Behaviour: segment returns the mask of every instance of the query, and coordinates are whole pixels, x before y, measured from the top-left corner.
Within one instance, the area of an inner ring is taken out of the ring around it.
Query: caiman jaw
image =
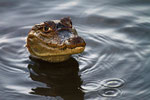
[[[68,39],[70,40],[65,41],[64,47],[63,47],[59,45],[55,45],[55,46],[51,44],[46,43],[46,44],[41,41],[41,40],[34,36],[29,36],[29,38],[27,40],[27,46],[29,51],[33,57],[37,58],[51,62],[61,62],[66,60],[69,59],[72,54],[75,54],[83,52],[85,48],[85,44],[86,45],[84,41],[81,37],[76,37]],[[34,42],[35,41],[37,42]]]
[[[49,43],[46,43],[41,39],[32,34],[30,34],[29,36],[28,34],[27,43],[27,47],[30,53],[33,55],[41,57],[46,56],[55,56],[70,55],[80,53],[84,51],[86,43],[85,42],[82,38],[78,36],[71,38],[70,38],[66,40],[65,41],[62,45]],[[34,54],[31,53],[33,52]]]

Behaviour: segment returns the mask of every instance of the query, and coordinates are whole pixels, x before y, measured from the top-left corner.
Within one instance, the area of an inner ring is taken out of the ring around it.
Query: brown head
[[[73,27],[72,26],[71,18],[67,17],[60,20],[57,20],[47,21],[43,23],[33,26],[28,35],[27,40],[27,46],[29,53],[30,51],[31,56],[44,60],[51,62],[61,62],[66,60],[71,56],[69,55],[80,53],[84,51],[86,43],[85,42],[81,37],[79,37],[77,33],[75,28]]]

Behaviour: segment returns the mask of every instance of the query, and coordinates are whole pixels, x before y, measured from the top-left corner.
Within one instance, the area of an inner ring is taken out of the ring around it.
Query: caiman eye
[[[68,17],[61,19],[61,24],[69,28],[72,28],[72,22],[70,18],[71,17]]]
[[[49,27],[47,26],[44,26],[43,29],[44,32],[49,32],[53,30]]]
[[[45,30],[48,30],[47,26],[48,27],[50,28],[50,31],[55,31],[56,29],[56,24],[52,21],[48,21],[44,22],[44,23],[46,27]]]

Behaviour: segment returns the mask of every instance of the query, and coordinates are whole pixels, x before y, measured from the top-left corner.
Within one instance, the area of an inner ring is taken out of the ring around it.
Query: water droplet
[[[101,85],[105,87],[115,88],[120,87],[124,84],[124,81],[122,79],[112,78],[113,79],[108,79],[101,81]]]
[[[114,97],[118,96],[121,92],[119,89],[111,88],[105,88],[107,89],[103,89],[99,91],[100,95],[104,97]]]

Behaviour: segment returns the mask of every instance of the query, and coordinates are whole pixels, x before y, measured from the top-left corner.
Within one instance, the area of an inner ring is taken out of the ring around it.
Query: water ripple
[[[110,78],[112,79],[108,79],[101,81],[101,85],[105,87],[114,88],[116,88],[121,87],[124,83],[124,81],[120,79],[114,78]]]
[[[1,20],[0,25],[0,74],[0,95],[2,100],[20,100],[20,96],[24,100],[31,99],[33,100],[62,99],[66,98],[70,100],[74,99],[79,100],[108,100],[112,99],[119,100],[147,100],[150,98],[149,94],[150,80],[149,78],[150,74],[150,41],[150,27],[149,29],[150,21],[150,2],[147,0],[112,0],[114,1],[106,0],[80,0],[72,1],[44,0],[43,1],[37,0],[27,0],[23,1],[17,0],[11,1],[5,0],[1,0],[0,3]],[[77,59],[75,66],[70,64],[69,68],[63,68],[59,70],[53,64],[49,64],[54,67],[47,71],[43,68],[47,63],[41,64],[42,68],[30,66],[33,67],[31,73],[27,66],[31,64],[39,66],[39,62],[34,63],[29,60],[29,54],[24,46],[25,44],[25,38],[28,32],[33,25],[47,20],[55,19],[59,19],[66,16],[71,16],[73,23],[73,25],[77,30],[80,36],[84,38],[87,44],[85,51],[83,53],[72,56]],[[32,71],[37,73],[39,77],[36,76]],[[67,76],[62,77],[62,73]],[[61,84],[58,80],[66,84]],[[73,73],[74,78],[71,77]],[[40,96],[42,95],[49,95],[47,96]],[[65,92],[67,95],[62,94]],[[67,74],[69,70],[70,74]],[[34,94],[31,94],[31,90]],[[57,73],[59,74],[57,78]]]
[[[106,97],[115,97],[119,95],[120,95],[121,91],[118,89],[110,88],[106,88],[108,89],[103,89],[100,91],[99,92],[100,95]]]

